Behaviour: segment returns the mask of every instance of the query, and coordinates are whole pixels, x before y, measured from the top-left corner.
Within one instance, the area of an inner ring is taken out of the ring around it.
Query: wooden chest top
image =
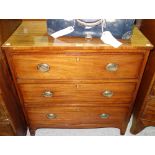
[[[153,47],[152,45],[144,35],[139,31],[137,27],[134,27],[133,32],[132,38],[129,40],[119,40],[124,44],[118,48],[113,48],[113,47],[103,43],[99,38],[92,38],[94,39],[88,41],[84,38],[72,37],[63,37],[56,39],[51,38],[53,37],[48,36],[47,32],[46,21],[23,21],[21,25],[18,28],[5,43],[4,42],[3,48],[16,49],[34,49],[38,48],[51,49],[49,48],[56,49],[68,49],[68,50],[73,48],[76,49],[111,49],[116,52],[120,49],[146,49],[150,49]]]

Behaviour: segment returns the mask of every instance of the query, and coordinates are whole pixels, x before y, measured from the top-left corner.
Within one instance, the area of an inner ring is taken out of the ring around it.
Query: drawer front
[[[45,126],[47,127],[51,125],[58,125],[59,127],[60,123],[62,126],[84,124],[114,124],[121,123],[125,118],[127,114],[128,110],[127,108],[117,108],[99,107],[55,107],[51,108],[27,108],[28,117],[30,122],[29,122],[31,126]]]
[[[141,54],[107,54],[103,55],[104,54],[97,56],[91,55],[93,56],[83,56],[49,55],[13,55],[12,58],[15,71],[16,77],[20,79],[53,79],[59,80],[59,79],[63,80],[70,79],[83,79],[81,80],[88,79],[86,80],[95,79],[104,79],[111,78],[109,79],[124,78],[137,78],[139,74],[141,66],[143,59],[143,55]]]
[[[151,90],[150,95],[153,97],[155,97],[155,84],[154,84]]]
[[[1,94],[0,97],[0,120],[3,120],[7,118],[3,107],[2,105],[4,104],[3,101]]]
[[[19,84],[20,88],[24,101],[26,105],[30,105],[34,103],[36,104],[43,103],[46,105],[45,103],[51,103],[51,105],[55,105],[53,104],[58,102],[62,104],[68,102],[66,103],[71,104],[71,101],[99,102],[107,103],[111,103],[115,104],[120,103],[127,103],[131,102],[136,86],[136,83],[105,83],[103,84]]]
[[[10,123],[8,122],[0,122],[0,136],[11,136],[15,135]]]
[[[155,99],[150,99],[152,100],[147,101],[147,104],[143,113],[142,119],[143,118],[151,121],[155,121]]]

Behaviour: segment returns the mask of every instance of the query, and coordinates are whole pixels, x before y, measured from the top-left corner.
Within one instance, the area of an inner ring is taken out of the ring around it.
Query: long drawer
[[[43,108],[27,108],[28,118],[29,118],[30,126],[43,127],[52,127],[52,125],[55,127],[68,127],[73,125],[88,124],[97,124],[108,125],[110,124],[114,126],[116,123],[116,125],[120,123],[125,120],[128,110],[128,108],[122,108],[96,107],[61,107],[45,108],[41,107]]]
[[[75,56],[69,55],[43,55],[39,54],[27,55],[13,55],[12,58],[13,65],[15,72],[16,78],[21,79],[38,79],[67,80],[75,79],[77,80],[79,79],[83,80],[100,79],[105,79],[128,78],[137,78],[139,75],[141,66],[143,59],[143,54],[131,54],[126,53],[116,54],[110,54],[104,53],[106,54],[96,55]]]
[[[19,84],[20,88],[25,104],[28,105],[35,103],[36,105],[40,103],[44,103],[45,106],[47,102],[48,103],[52,103],[50,104],[53,105],[58,102],[62,104],[65,103],[70,104],[72,100],[73,101],[74,101],[76,105],[76,101],[87,102],[99,102],[108,103],[112,103],[115,105],[118,103],[130,103],[133,97],[134,91],[136,87],[136,83],[106,83],[102,84]]]

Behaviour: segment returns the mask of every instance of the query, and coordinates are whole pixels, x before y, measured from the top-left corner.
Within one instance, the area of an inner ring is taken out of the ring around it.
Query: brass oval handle
[[[109,114],[103,113],[104,114],[100,114],[100,118],[105,119],[107,119],[109,116]]]
[[[48,115],[47,113],[47,118],[50,119],[55,119],[57,117],[56,114],[50,113]]]
[[[37,67],[38,70],[42,72],[48,72],[50,70],[50,66],[47,64],[38,64]]]
[[[105,97],[109,97],[109,98],[113,96],[113,92],[110,90],[106,90],[101,94]]]
[[[49,91],[46,91],[42,93],[42,96],[45,97],[52,97],[53,96],[53,92]]]
[[[118,64],[112,63],[110,63],[106,65],[106,70],[112,72],[116,72],[118,69]]]

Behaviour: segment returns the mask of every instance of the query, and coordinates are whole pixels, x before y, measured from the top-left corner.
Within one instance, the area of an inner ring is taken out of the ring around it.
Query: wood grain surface
[[[145,127],[150,126],[155,126],[155,100],[154,96],[155,94],[154,90],[155,76],[155,50],[153,49],[150,54],[148,60],[143,76],[139,91],[138,92],[137,97],[135,102],[134,117],[132,124],[131,131],[134,134],[136,134],[143,130]],[[148,20],[142,20],[141,26],[141,30],[152,43],[154,46],[155,44],[155,20],[151,19],[146,19]]]
[[[13,65],[15,70],[16,77],[19,79],[45,79],[74,80],[80,79],[83,80],[96,80],[105,79],[134,78],[138,78],[140,70],[144,57],[144,55],[140,53],[138,54],[134,53],[134,54],[125,53],[121,54],[109,54],[109,53],[98,55],[99,54],[91,55],[84,55],[80,52],[81,56],[63,55],[53,55],[49,54],[45,55],[40,54],[36,55],[20,55],[20,54],[12,56]],[[106,66],[111,63],[119,65],[118,66],[118,70],[113,72],[107,71]],[[38,64],[45,64],[49,65],[50,69],[46,72],[42,72],[37,69]]]
[[[15,86],[10,73],[9,66],[8,66],[6,58],[1,48],[1,46],[0,49],[0,135],[4,136],[19,135],[26,135],[27,129],[27,127],[23,112],[21,106],[19,102],[19,98],[18,98]],[[22,20],[17,20],[1,19],[0,22],[0,46],[5,42],[8,38],[17,28],[20,25],[21,21]]]

